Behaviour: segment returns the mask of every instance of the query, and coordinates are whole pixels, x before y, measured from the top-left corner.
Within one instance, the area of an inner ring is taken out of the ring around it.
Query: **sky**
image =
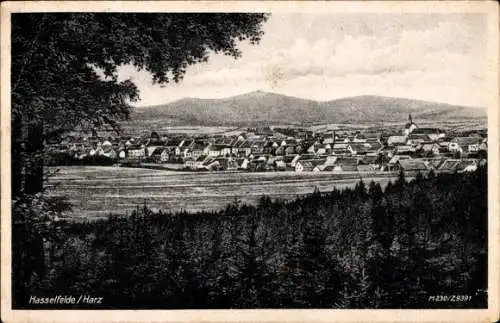
[[[486,106],[486,80],[487,56],[486,18],[480,14],[399,14],[331,13],[325,14],[273,13],[263,27],[264,35],[258,45],[241,42],[242,57],[237,59],[222,55],[211,54],[208,62],[190,66],[182,82],[163,86],[153,85],[149,73],[144,71],[138,72],[128,66],[121,67],[119,71],[120,79],[131,78],[139,87],[141,99],[136,105],[142,107],[167,103],[187,97],[208,98],[222,98],[258,90],[323,101],[358,95],[378,95],[409,98],[472,106]]]

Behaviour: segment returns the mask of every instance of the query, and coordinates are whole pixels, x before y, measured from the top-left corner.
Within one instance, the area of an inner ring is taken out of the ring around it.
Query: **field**
[[[224,134],[228,135],[232,131],[239,128],[235,127],[213,126],[202,126],[180,125],[172,124],[163,120],[145,120],[137,119],[122,123],[122,128],[124,132],[130,135],[146,135],[151,133],[151,131],[156,131],[163,134],[164,133],[182,135],[188,134],[191,135],[211,135]],[[241,133],[242,130],[237,132],[237,134]]]
[[[71,217],[77,219],[106,217],[108,213],[121,214],[129,213],[137,206],[146,203],[151,208],[156,209],[178,211],[216,210],[237,199],[244,203],[255,203],[261,195],[265,195],[275,198],[287,199],[313,192],[316,187],[321,191],[329,191],[336,187],[354,186],[362,178],[367,183],[372,180],[379,182],[384,186],[397,175],[390,173],[320,173],[272,172],[262,173],[216,172],[198,173],[132,168],[91,166],[70,166],[66,167],[58,167],[59,171],[49,179],[49,190],[52,195],[67,196],[73,205]]]

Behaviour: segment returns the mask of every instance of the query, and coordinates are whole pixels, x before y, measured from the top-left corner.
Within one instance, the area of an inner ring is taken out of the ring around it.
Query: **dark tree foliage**
[[[485,166],[475,172],[460,174],[432,174],[431,179],[420,176],[408,181],[401,175],[399,180],[383,189],[376,183],[365,184],[361,182],[354,188],[336,189],[327,193],[316,192],[290,201],[272,200],[264,196],[256,206],[244,205],[237,199],[220,212],[178,213],[151,212],[146,206],[135,209],[131,215],[111,216],[106,220],[78,223],[61,221],[62,228],[52,246],[54,257],[46,259],[47,267],[32,262],[42,279],[35,285],[30,285],[30,292],[51,294],[55,290],[68,294],[90,294],[104,296],[102,308],[161,308],[166,309],[207,308],[483,308],[487,306],[486,290],[487,282],[487,175]],[[470,295],[471,299],[465,302],[431,302],[428,297],[437,295]],[[28,307],[27,299],[14,299],[17,307]]]
[[[122,65],[129,64],[139,69],[151,72],[153,81],[159,83],[177,82],[182,79],[189,65],[207,61],[210,53],[221,53],[238,58],[241,54],[236,41],[248,40],[252,43],[257,43],[262,35],[261,26],[267,16],[263,14],[206,13],[180,14],[102,13],[32,13],[27,14],[13,14],[12,19],[12,86],[13,172],[17,175],[26,171],[26,158],[34,159],[34,154],[42,150],[44,141],[64,132],[80,127],[93,129],[107,126],[117,130],[120,121],[128,117],[132,108],[131,104],[139,98],[138,88],[129,80],[118,81],[117,68]],[[36,182],[40,177],[27,175],[24,182],[15,179],[13,192],[40,192],[42,183]],[[16,156],[25,158],[17,161]]]
[[[13,250],[13,291],[23,300],[29,286],[42,281],[43,273],[30,270],[32,262],[43,263],[43,255],[40,251],[42,238],[39,231],[41,213],[51,212],[43,204],[45,144],[65,132],[77,129],[92,130],[94,134],[98,128],[119,130],[119,121],[129,118],[133,103],[139,99],[138,87],[129,80],[119,81],[117,71],[119,66],[128,64],[151,73],[153,81],[160,84],[180,81],[189,65],[207,61],[210,54],[220,53],[238,58],[241,54],[236,42],[247,40],[254,44],[260,40],[262,23],[268,18],[265,14],[215,13],[170,14],[118,13],[17,13],[12,15],[11,71],[12,151]]]

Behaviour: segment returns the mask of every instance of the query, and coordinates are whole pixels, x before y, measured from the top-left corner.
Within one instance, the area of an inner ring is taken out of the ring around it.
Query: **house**
[[[478,166],[478,162],[475,160],[462,160],[457,166],[457,171],[460,173],[467,172],[471,172],[476,171]]]
[[[286,167],[283,156],[270,156],[267,161],[267,167],[273,169],[280,170],[284,170]]]
[[[458,152],[462,154],[467,153],[473,153],[479,151],[480,146],[482,142],[482,138],[472,137],[456,137],[452,139],[451,139],[449,143],[448,150],[451,152]]]
[[[249,161],[249,159],[247,158],[237,158],[236,161],[238,169],[248,169]]]
[[[362,134],[359,133],[355,135],[352,141],[356,143],[363,143],[367,141],[367,137]]]
[[[268,126],[264,126],[262,127],[258,127],[255,129],[255,133],[259,135],[269,136],[273,134],[273,133],[272,129]]]
[[[238,155],[249,156],[252,152],[252,145],[250,141],[246,140],[237,145],[237,147]]]
[[[364,146],[366,145],[362,143],[350,143],[347,148],[349,152],[353,155],[361,155],[365,154],[369,151],[368,147]]]
[[[325,165],[334,165],[335,162],[338,158],[338,156],[334,156],[330,155],[331,156],[326,156],[325,159]]]
[[[254,140],[251,146],[251,152],[254,153],[260,154],[264,152],[264,149],[266,142],[265,140]]]
[[[182,142],[183,144],[183,140],[180,138],[171,138],[169,139],[168,139],[165,145],[166,148],[168,148],[174,152],[175,152],[175,149],[180,146]],[[179,150],[179,155],[180,153],[180,148]]]
[[[90,147],[88,150],[87,155],[89,156],[93,156],[97,155],[98,151],[99,148],[95,147]]]
[[[147,156],[156,163],[158,163],[162,162],[161,157],[162,154],[165,149],[166,148],[162,147],[154,150],[150,156]]]
[[[446,154],[449,153],[448,146],[444,146],[438,145],[439,146],[438,149],[440,155]]]
[[[290,154],[292,155],[287,155],[283,156],[283,161],[285,164],[287,168],[294,168],[295,166],[294,164],[292,167],[292,163],[297,156],[299,156],[300,155],[292,154],[294,155]]]
[[[127,157],[127,153],[126,149],[121,149],[118,154],[118,158],[121,159],[125,159]]]
[[[317,151],[323,146],[317,141],[316,141],[307,148],[307,153],[312,154],[317,154]]]
[[[191,158],[188,158],[184,160],[184,167],[187,168],[194,169],[195,167],[196,160],[195,162],[195,160]]]
[[[337,140],[335,138],[331,137],[324,137],[322,141],[322,144],[334,144]],[[338,137],[337,138],[338,140]]]
[[[205,155],[200,155],[202,156],[197,156],[199,157],[195,159],[191,159],[192,163],[189,163],[193,169],[200,169],[204,168],[205,162],[208,162],[212,157]]]
[[[417,128],[413,130],[411,134],[426,135],[430,138],[431,141],[436,141],[441,138],[445,137],[446,134],[441,130],[438,128],[432,128],[426,127],[428,128],[422,127],[424,128]]]
[[[217,156],[216,161],[218,161],[220,166],[220,170],[236,170],[238,167],[238,165],[235,158],[230,157],[218,157]]]
[[[146,151],[143,146],[135,145],[133,146],[129,146],[127,150],[127,158],[136,160],[137,159],[142,159],[146,157]]]
[[[330,153],[331,151],[330,145],[328,143],[327,145],[323,145],[319,146],[315,153],[317,155],[325,155]]]
[[[298,172],[307,172],[312,171],[316,169],[317,172],[320,169],[315,167],[322,165],[326,162],[326,159],[322,158],[320,159],[302,159],[297,162],[295,167],[295,171]]]
[[[291,155],[296,153],[297,152],[296,149],[297,146],[293,145],[295,146],[287,146],[285,149],[285,155]]]
[[[278,160],[276,160],[274,166],[277,170],[285,170],[286,168],[286,164],[284,160],[282,159]]]
[[[301,159],[303,160],[308,159],[312,159],[316,156],[313,154],[297,154],[290,163],[290,166],[294,168],[295,168],[297,162]]]
[[[387,156],[389,158],[393,157],[396,150],[396,148],[394,147],[385,147],[381,149],[379,154],[385,156]]]
[[[282,156],[286,154],[287,146],[280,146],[276,148],[275,149],[274,154],[280,156]],[[292,145],[290,148],[294,148]]]
[[[175,157],[173,152],[172,150],[168,148],[164,148],[161,152],[160,157],[160,162],[164,163],[168,162],[171,157]]]
[[[439,171],[445,171],[452,172],[457,170],[457,167],[460,162],[460,159],[446,159],[438,168]]]
[[[440,157],[438,158],[431,158],[426,160],[427,164],[427,165],[430,169],[437,170],[442,164],[442,163],[446,160]]]
[[[419,146],[420,150],[425,151],[423,152],[431,153],[435,155],[439,155],[440,153],[439,145],[438,145],[435,143],[430,143],[426,142],[428,143],[423,143]]]
[[[407,145],[403,145],[399,146],[396,146],[395,151],[394,149],[393,155],[409,155],[413,153],[416,149],[417,148]]]
[[[281,142],[281,146],[296,146],[298,144],[296,139],[292,139],[288,138],[290,139],[286,139]]]
[[[166,148],[163,146],[158,146],[154,145],[156,146],[147,146],[145,147],[146,153],[146,157],[153,157],[153,155],[157,155],[162,153],[161,152]]]
[[[147,157],[148,157],[152,156],[153,152],[157,149],[163,149],[165,145],[165,142],[158,140],[150,138],[145,141],[144,145],[146,149],[146,153]]]
[[[273,138],[272,139],[270,138],[269,142],[268,140],[268,145],[271,147],[276,149],[277,148],[283,143],[281,142],[280,144],[279,140],[277,140]]]
[[[74,154],[74,153],[78,153],[84,150],[85,148],[85,146],[83,142],[75,142],[71,144],[68,149],[68,152]]]
[[[204,155],[205,149],[205,145],[203,142],[199,141],[195,141],[194,145],[190,148],[191,157],[194,159],[196,159],[201,156]]]
[[[479,146],[479,150],[486,150],[487,152],[487,138],[484,138],[480,144]]]
[[[307,130],[301,129],[297,131],[297,137],[307,139],[314,137],[315,134],[314,131],[310,130]]]
[[[452,159],[447,159],[439,166],[438,170],[441,171],[453,172],[455,171],[460,172],[464,172],[475,171],[477,168],[478,164],[476,160],[453,159]]]
[[[219,162],[219,161],[214,158],[210,158],[212,159],[208,159],[203,165],[206,170],[212,171],[221,170],[221,166]]]
[[[266,161],[266,166],[269,167],[273,166],[275,161],[275,160],[283,158],[281,157],[283,156],[279,156],[269,155]]]
[[[268,154],[273,154],[274,156],[276,149],[276,147],[274,147],[273,143],[276,143],[272,141],[266,141],[264,145],[263,153]]]
[[[421,159],[399,159],[395,166],[396,169],[406,171],[421,171],[419,172],[427,171],[430,169],[429,168],[425,162]]]
[[[183,148],[181,152],[181,156],[183,159],[187,159],[192,158],[192,156],[191,149],[189,148]]]
[[[386,170],[389,171],[397,169],[397,167],[396,167],[399,161],[399,160],[410,159],[411,159],[411,157],[406,155],[395,155],[386,163],[388,164],[384,167],[382,167],[382,170]]]
[[[373,144],[364,143],[366,148],[366,155],[374,156],[378,156],[383,150],[383,146],[379,143]]]
[[[267,158],[259,158],[261,157],[257,158],[251,159],[248,165],[247,169],[248,169],[252,171],[265,171],[266,169],[266,164]]]
[[[112,146],[101,146],[101,147],[97,152],[98,155],[106,157],[111,159],[115,159],[117,158],[117,154],[115,150],[114,150]]]
[[[432,141],[432,139],[426,134],[417,134],[411,133],[408,137],[406,143],[406,145],[415,145],[426,142]]]
[[[91,153],[92,148],[86,145],[79,150],[79,151],[75,153],[75,158],[82,159],[86,158],[86,157],[90,156],[90,151]]]
[[[354,141],[354,136],[346,136],[345,138],[344,136],[343,142],[345,143],[349,143]]]
[[[347,153],[348,151],[348,144],[346,143],[339,143],[335,142],[331,147],[331,154],[336,155],[343,155]]]
[[[370,150],[374,151],[378,151],[382,149],[383,147],[383,145],[379,142],[381,141],[375,140],[368,140],[363,144],[366,144],[364,145],[370,149]]]
[[[178,156],[182,155],[186,158],[189,157],[185,155],[189,152],[189,150],[194,144],[194,140],[189,139],[185,139],[181,141],[177,147],[175,147],[175,155]]]
[[[407,140],[407,136],[389,136],[387,140],[387,145],[390,146],[405,145]]]
[[[231,137],[223,136],[216,136],[215,135],[213,144],[219,145],[223,145],[230,146],[233,140]]]
[[[191,138],[190,138],[183,140],[183,141],[180,145],[181,148],[192,148],[196,142],[195,139]]]
[[[380,168],[380,163],[379,161],[380,159],[378,155],[365,155],[360,161],[359,159],[359,164],[364,165],[368,165],[374,169],[376,169]]]
[[[203,150],[202,154],[208,154],[208,155],[213,157],[224,156],[229,156],[231,153],[231,146],[223,144],[211,144]]]
[[[313,169],[313,172],[322,171],[324,171],[326,167],[330,167],[334,166],[335,162],[336,161],[338,157],[334,156],[326,156],[326,158],[320,160],[324,160],[316,165]]]
[[[314,141],[312,140],[303,140],[305,141],[301,141],[296,147],[295,152],[300,154],[301,153],[307,153],[307,151],[314,143]]]
[[[335,162],[333,166],[334,166],[333,170],[336,171],[357,171],[358,162],[357,158],[338,158]]]

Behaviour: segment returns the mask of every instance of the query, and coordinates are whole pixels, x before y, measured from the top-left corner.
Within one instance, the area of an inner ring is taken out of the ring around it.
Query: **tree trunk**
[[[43,179],[44,147],[44,137],[43,126],[41,123],[30,120],[27,126],[27,132],[26,153],[29,159],[28,162],[26,175],[24,191],[29,194],[34,194],[43,191]]]
[[[12,267],[13,307],[22,307],[27,304],[31,282],[34,274],[40,279],[44,276],[45,269],[42,238],[33,227],[33,219],[27,218],[33,215],[29,207],[31,199],[29,195],[41,192],[43,188],[43,152],[44,138],[42,125],[27,117],[23,112],[13,110],[11,143],[12,155],[11,159],[12,169],[11,173],[12,201],[22,203],[17,205],[12,205],[12,248],[13,260]],[[23,203],[29,206],[22,207]]]
[[[23,193],[28,194],[34,194],[43,191],[44,135],[42,123],[35,121],[24,115],[18,113],[13,115],[11,141],[12,148],[11,162],[12,172],[11,170],[12,198],[15,199],[19,198]]]
[[[23,124],[22,116],[18,113],[13,112],[11,127],[11,148],[12,152],[11,157],[11,169],[12,199],[19,197],[24,190],[25,168],[25,147],[24,143],[25,133],[24,129]]]

